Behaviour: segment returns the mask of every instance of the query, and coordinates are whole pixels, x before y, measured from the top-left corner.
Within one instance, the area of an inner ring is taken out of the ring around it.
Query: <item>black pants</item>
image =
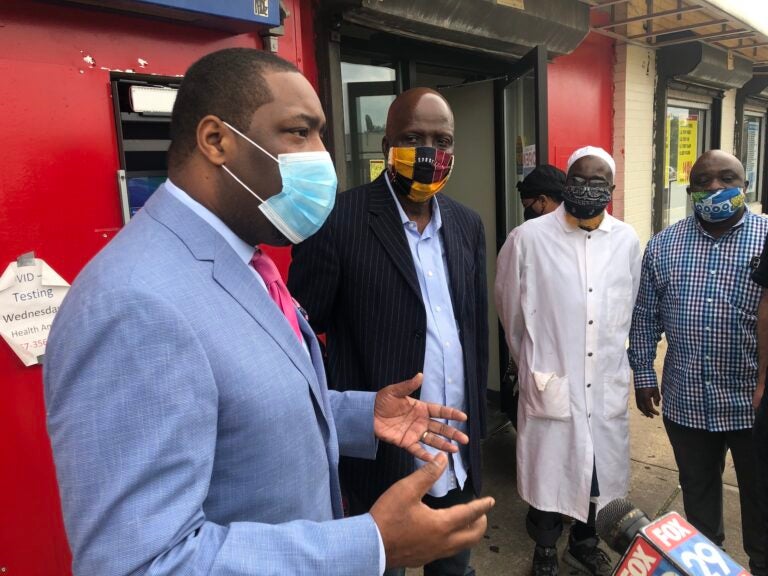
[[[723,432],[714,432],[682,426],[664,418],[664,424],[675,455],[686,515],[689,522],[714,543],[721,546],[724,540],[722,475],[724,470],[727,450],[731,450],[739,488],[744,549],[750,559],[750,569],[761,574],[765,566],[765,538],[761,524],[756,483],[756,470],[753,450],[752,429]]]
[[[475,572],[469,568],[471,550],[467,549],[447,558],[438,559],[424,566],[424,576],[474,576]],[[424,495],[423,502],[432,509],[443,509],[454,505],[467,503],[477,498],[470,478],[468,476],[463,489],[457,488],[448,492],[445,496],[438,498],[428,495]],[[384,576],[406,576],[404,567],[385,570]]]
[[[540,547],[555,547],[563,529],[563,522],[561,513],[542,511],[530,505],[526,519],[526,526],[528,534]],[[575,521],[571,529],[571,537],[574,542],[579,542],[586,539],[596,537],[595,520],[596,505],[591,502],[588,519],[586,523]]]
[[[763,535],[763,551],[768,554],[768,393],[764,393],[759,407],[757,412],[753,429],[753,442],[757,466],[757,488],[758,496],[761,502],[762,512],[762,522],[761,531]],[[765,570],[759,574],[762,576],[768,574],[768,570]]]
[[[542,511],[530,505],[526,519],[526,526],[528,534],[540,547],[555,547],[557,542],[563,530],[563,522],[561,513]],[[587,522],[575,521],[571,529],[571,541],[578,542],[597,536],[595,525],[596,507],[595,503],[590,503]],[[600,493],[598,478],[595,464],[593,462],[593,470],[590,497],[598,497]]]

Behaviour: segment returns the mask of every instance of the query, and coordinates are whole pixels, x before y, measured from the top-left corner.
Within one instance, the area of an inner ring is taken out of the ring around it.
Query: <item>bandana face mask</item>
[[[611,199],[612,192],[609,184],[597,186],[581,185],[570,185],[565,187],[563,194],[563,198],[565,210],[577,219],[582,220],[593,218],[604,211]]]
[[[742,188],[736,187],[712,191],[699,191],[690,193],[695,213],[701,218],[708,222],[720,222],[728,219],[736,214],[740,208],[744,206],[745,202],[745,197]]]
[[[395,192],[415,202],[423,203],[430,199],[446,185],[454,164],[454,154],[431,147],[391,147],[389,151],[387,176]]]

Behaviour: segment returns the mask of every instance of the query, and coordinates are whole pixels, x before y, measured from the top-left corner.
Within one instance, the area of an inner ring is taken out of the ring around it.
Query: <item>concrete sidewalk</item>
[[[525,519],[527,504],[520,499],[516,491],[515,430],[508,424],[490,436],[484,445],[484,470],[485,494],[494,496],[498,503],[489,516],[489,527],[484,540],[473,552],[472,564],[480,576],[523,576],[529,574],[533,545],[526,532]],[[683,513],[683,506],[673,454],[660,418],[647,419],[632,405],[631,412],[631,486],[628,498],[652,519],[671,510]],[[733,465],[729,458],[725,474],[724,505],[726,536],[725,549],[740,564],[747,566],[749,561],[742,549],[739,498]],[[560,549],[564,547],[567,539],[565,533],[560,542]],[[419,574],[422,570],[409,570],[409,576]],[[561,575],[568,573],[561,562]],[[618,561],[618,555],[612,554],[613,559]]]
[[[515,431],[504,415],[497,412],[489,414],[489,436],[483,444],[484,470],[484,495],[492,495],[496,500],[496,505],[489,516],[488,530],[483,541],[473,551],[471,563],[479,576],[525,576],[529,574],[534,545],[526,532],[525,519],[528,506],[518,495],[516,485]],[[627,498],[651,519],[672,511],[684,514],[682,497],[678,482],[678,472],[672,451],[660,416],[650,419],[643,416],[636,407],[633,391],[630,395],[630,445],[631,467],[630,489]],[[743,550],[739,495],[733,463],[729,453],[724,474],[724,499],[725,549],[732,558],[744,567],[748,567],[748,558]],[[655,367],[660,382],[667,342],[663,338],[659,345]],[[559,543],[561,553],[566,544],[568,525]],[[408,570],[408,576],[421,575],[422,569]],[[561,574],[570,576],[565,566],[560,562]],[[619,555],[610,551],[612,558],[618,563]]]

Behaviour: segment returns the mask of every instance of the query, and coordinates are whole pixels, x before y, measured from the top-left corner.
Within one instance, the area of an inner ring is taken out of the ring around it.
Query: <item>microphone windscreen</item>
[[[598,514],[596,521],[596,528],[599,535],[612,549],[622,554],[624,553],[634,537],[649,521],[645,514],[634,506],[629,500],[623,498],[610,501]]]
[[[623,498],[619,498],[610,502],[603,508],[599,512],[596,519],[596,528],[601,538],[608,540],[607,535],[628,514],[635,510],[635,506],[628,500]]]

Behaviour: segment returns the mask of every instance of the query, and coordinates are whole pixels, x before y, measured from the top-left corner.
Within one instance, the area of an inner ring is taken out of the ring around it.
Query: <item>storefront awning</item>
[[[659,48],[657,65],[660,77],[672,79],[718,89],[739,89],[753,77],[752,64],[745,58],[738,56],[729,57],[727,53],[704,43],[698,42],[689,42],[682,45]]]
[[[698,42],[722,51],[726,54],[728,69],[733,69],[735,59],[742,58],[748,60],[757,75],[768,72],[768,3],[751,0],[656,0],[650,3],[645,0],[580,0],[590,6],[593,31],[633,44],[649,48],[662,48]]]
[[[327,0],[320,5],[324,12],[337,15],[344,21],[393,34],[460,48],[474,50],[515,60],[537,45],[544,45],[551,57],[568,53],[577,47],[589,32],[589,6],[570,0],[435,0],[420,2],[408,0]]]
[[[745,84],[741,91],[743,97],[747,98],[756,99],[763,101],[768,102],[768,75],[764,76],[753,77],[747,84]]]

